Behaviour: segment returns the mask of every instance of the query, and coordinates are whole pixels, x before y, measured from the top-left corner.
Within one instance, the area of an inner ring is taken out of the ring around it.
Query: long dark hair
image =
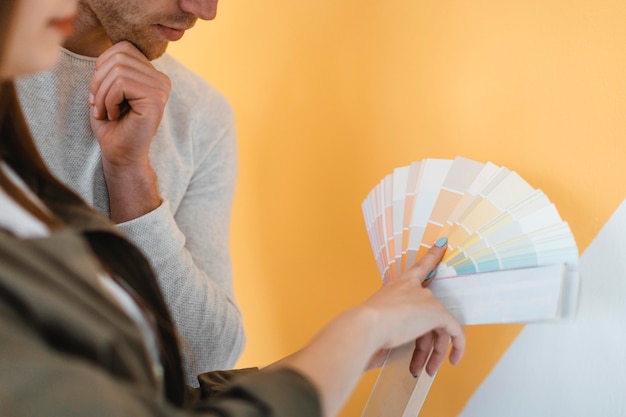
[[[156,319],[157,331],[165,375],[165,385],[166,395],[173,404],[182,405],[185,397],[185,390],[178,339],[170,314],[149,264],[130,243],[123,241],[120,246],[119,238],[111,234],[101,233],[83,234],[97,258],[114,279],[123,279],[123,283],[131,287],[141,308],[147,311]],[[59,181],[49,170],[38,152],[23,114],[13,80],[0,80],[0,162],[5,162],[21,177],[30,189],[46,203],[50,201],[50,195],[55,201],[87,207],[82,199]],[[47,204],[51,211],[43,210],[31,201],[6,175],[0,167],[0,186],[26,210],[50,227],[52,231],[66,227],[66,222],[60,220],[54,213],[54,206]],[[20,0],[0,0],[0,69],[2,65],[9,38],[13,14]]]

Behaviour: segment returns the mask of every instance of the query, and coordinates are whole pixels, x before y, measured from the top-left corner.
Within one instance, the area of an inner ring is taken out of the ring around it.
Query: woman
[[[445,242],[433,246],[429,253],[401,278],[382,288],[364,303],[338,316],[303,349],[261,371],[221,372],[201,376],[201,392],[193,392],[185,387],[175,329],[147,261],[106,219],[92,210],[50,174],[35,149],[19,107],[12,78],[48,68],[56,60],[57,46],[69,32],[77,0],[2,0],[0,7],[0,415],[123,416],[194,416],[332,416],[338,411],[365,369],[378,365],[386,350],[417,339],[411,370],[414,374],[426,364],[426,372],[433,374],[444,359],[451,339],[450,361],[456,365],[463,353],[465,340],[461,326],[421,284],[429,272],[433,270],[445,250]]]

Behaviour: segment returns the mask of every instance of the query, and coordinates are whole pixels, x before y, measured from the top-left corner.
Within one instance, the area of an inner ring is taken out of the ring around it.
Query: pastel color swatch
[[[448,249],[437,269],[435,277],[429,287],[433,293],[463,324],[528,323],[572,319],[575,315],[579,291],[578,248],[568,224],[562,219],[555,206],[541,190],[534,188],[516,173],[504,167],[458,157],[454,160],[428,159],[397,168],[372,189],[361,205],[372,249],[383,281],[387,283],[395,279],[418,260],[441,237],[448,237]],[[434,378],[422,372],[417,379],[407,372],[414,347],[410,344],[390,351],[363,411],[362,417],[416,416],[422,407]]]

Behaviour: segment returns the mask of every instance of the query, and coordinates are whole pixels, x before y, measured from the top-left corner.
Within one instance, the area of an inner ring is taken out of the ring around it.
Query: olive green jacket
[[[319,401],[315,390],[305,378],[291,370],[243,372],[239,378],[230,371],[200,376],[201,391],[180,390],[184,393],[177,406],[164,393],[164,385],[182,383],[182,371],[163,376],[156,372],[145,348],[140,331],[100,286],[97,275],[100,263],[94,253],[114,266],[114,271],[130,281],[130,285],[141,293],[141,288],[148,286],[154,291],[155,281],[145,258],[106,219],[75,200],[39,195],[67,227],[45,238],[20,239],[0,230],[0,416],[91,416],[218,416],[222,417],[291,416],[307,417],[320,415]]]

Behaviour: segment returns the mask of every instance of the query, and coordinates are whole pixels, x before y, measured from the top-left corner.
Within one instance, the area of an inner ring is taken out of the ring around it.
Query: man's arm
[[[232,368],[242,351],[245,343],[242,319],[234,300],[229,245],[230,212],[236,176],[236,147],[233,129],[229,129],[211,149],[209,154],[197,167],[183,199],[173,215],[169,200],[154,211],[137,219],[119,225],[126,235],[143,250],[157,272],[157,278],[183,340],[183,350],[192,362],[187,364],[188,383],[196,387],[195,374],[209,370]]]
[[[161,203],[156,175],[150,163],[149,156],[150,146],[162,117],[171,89],[171,82],[166,75],[156,70],[148,60],[131,43],[123,42],[114,46],[101,55],[96,62],[96,70],[90,87],[91,125],[101,148],[103,170],[109,194],[111,220],[116,223],[132,220],[157,208]]]
[[[103,168],[109,194],[111,217],[144,252],[152,264],[181,336],[186,360],[187,382],[196,386],[195,373],[232,367],[243,349],[245,339],[240,313],[234,302],[228,248],[230,213],[235,176],[236,150],[232,129],[223,133],[221,138],[206,155],[197,160],[191,181],[179,206],[174,208],[159,195],[158,178],[151,166],[149,154],[151,143],[162,117],[170,89],[170,79],[158,70],[131,44],[123,42],[114,46],[98,58],[96,71],[91,87],[91,124],[102,151]]]

